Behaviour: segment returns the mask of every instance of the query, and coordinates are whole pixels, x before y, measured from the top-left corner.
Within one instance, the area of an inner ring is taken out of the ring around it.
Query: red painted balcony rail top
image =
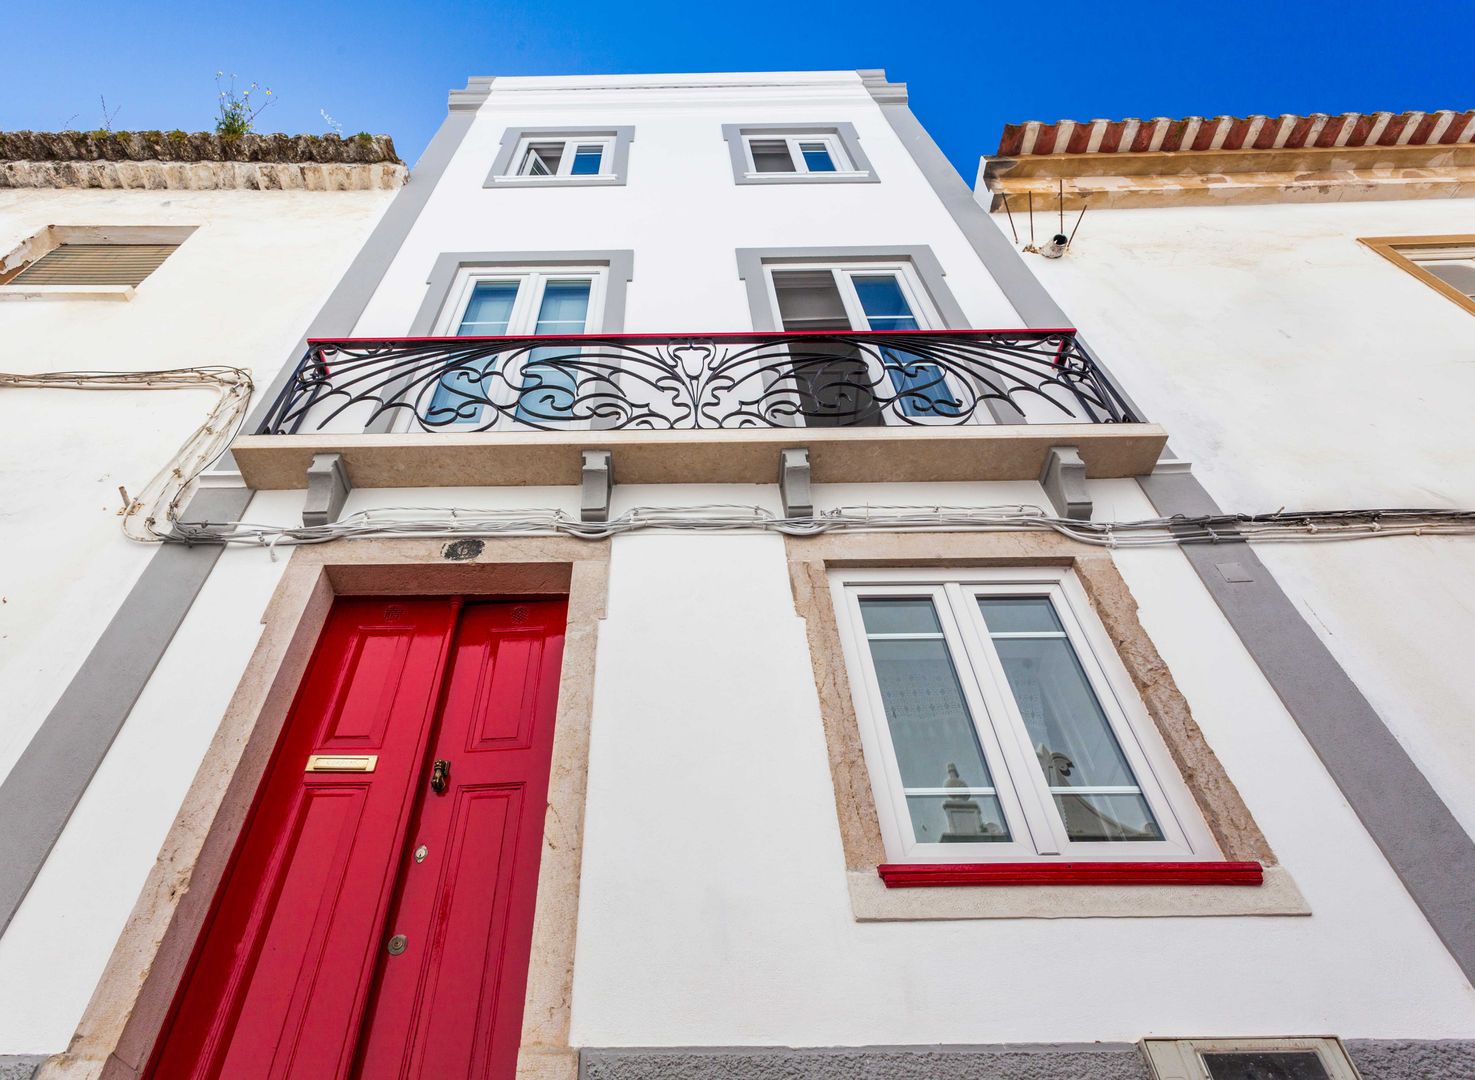
[[[1255,861],[1215,861],[1211,862],[1107,862],[920,864],[881,864],[876,870],[888,888],[967,886],[1069,885],[1215,885],[1258,886],[1263,883],[1263,866]]]

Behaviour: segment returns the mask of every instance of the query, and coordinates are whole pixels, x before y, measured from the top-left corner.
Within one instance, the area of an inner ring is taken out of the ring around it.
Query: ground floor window
[[[1152,860],[1221,857],[1079,583],[1068,569],[1009,569],[946,573],[912,570],[835,571],[831,579],[862,735],[889,858],[949,862],[1029,858]]]

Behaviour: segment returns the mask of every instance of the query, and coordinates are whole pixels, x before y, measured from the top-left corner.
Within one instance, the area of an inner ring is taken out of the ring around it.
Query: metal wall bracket
[[[307,494],[302,517],[304,525],[309,527],[325,525],[337,521],[352,487],[340,454],[315,454],[307,471],[308,483]]]
[[[804,448],[785,448],[780,451],[779,474],[778,479],[784,514],[788,518],[812,517],[814,512],[811,484],[811,474],[808,451]]]
[[[582,455],[580,519],[585,522],[607,522],[609,517],[613,479],[612,451],[607,450],[583,450]]]
[[[1073,446],[1054,446],[1048,450],[1040,478],[1040,483],[1058,516],[1078,520],[1090,520],[1093,508],[1092,501],[1086,487],[1086,470],[1077,448]]]

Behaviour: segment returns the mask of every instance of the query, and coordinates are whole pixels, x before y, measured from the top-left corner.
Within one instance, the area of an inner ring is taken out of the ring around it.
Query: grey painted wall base
[[[1475,1080],[1475,1040],[1346,1040],[1346,1047],[1363,1080]]]
[[[1381,718],[1246,542],[1223,544],[1189,544],[1180,548],[1306,737],[1366,829],[1468,979],[1475,981],[1475,904],[1471,904],[1471,883],[1475,881],[1475,844]],[[1190,472],[1142,476],[1138,482],[1162,516],[1219,513],[1218,505]]]
[[[811,1048],[747,1047],[714,1047],[583,1049],[580,1053],[580,1080],[940,1080],[1150,1080],[1150,1071],[1134,1045],[1121,1043],[1092,1044],[1021,1044],[982,1046],[902,1046]],[[1475,1080],[1475,1040],[1348,1040],[1346,1046],[1364,1080]]]
[[[30,1080],[35,1071],[47,1058],[36,1056],[22,1056],[0,1055],[0,1080]]]
[[[0,833],[0,934],[7,927],[221,553],[223,546],[168,544],[160,547],[35,735],[0,786],[0,820],[7,825]],[[185,515],[189,520],[239,520],[253,492],[243,488],[202,488],[190,502]]]
[[[1148,1080],[1147,1068],[1135,1047],[1128,1044],[1064,1044],[1047,1046],[1022,1044],[1007,1046],[929,1046],[813,1048],[653,1048],[583,1049],[580,1054],[580,1080],[940,1080]]]

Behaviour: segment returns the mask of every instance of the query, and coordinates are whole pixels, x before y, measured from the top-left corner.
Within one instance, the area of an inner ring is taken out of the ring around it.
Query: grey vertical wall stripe
[[[165,545],[155,554],[75,675],[0,787],[0,934],[10,922],[220,554],[218,546]],[[202,490],[190,504],[201,516],[224,520],[239,520],[252,494],[244,488]]]
[[[1222,546],[1187,545],[1183,552],[1422,912],[1466,976],[1475,983],[1475,905],[1470,902],[1471,882],[1475,882],[1475,841],[1466,833],[1374,709],[1247,544],[1234,544],[1233,560],[1241,564],[1253,581],[1229,583],[1216,567],[1226,558]],[[1070,320],[992,221],[907,107],[904,86],[887,83],[881,71],[859,71],[879,106],[1014,308],[1031,325],[1071,325]],[[1177,473],[1142,477],[1138,481],[1160,515],[1219,513],[1217,504],[1192,474]]]
[[[0,936],[5,932],[138,698],[223,550],[219,545],[192,547],[170,544],[159,548],[0,788]],[[417,165],[413,179],[400,190],[268,390],[258,401],[244,430],[253,431],[293,371],[308,337],[349,334],[363,311],[467,131],[493,80],[479,77],[451,94],[450,113]],[[198,490],[184,513],[190,521],[229,521],[241,518],[253,494],[248,488],[214,488]]]

